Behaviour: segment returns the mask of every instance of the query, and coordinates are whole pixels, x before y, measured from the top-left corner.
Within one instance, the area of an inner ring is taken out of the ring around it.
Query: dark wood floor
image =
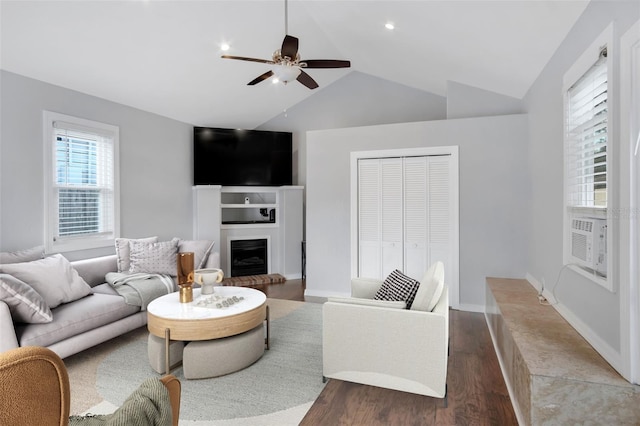
[[[452,310],[450,317],[450,351],[447,380],[448,392],[447,405],[440,399],[331,379],[300,424],[305,426],[314,425],[496,425],[504,426],[518,425],[485,321],[483,314]],[[305,282],[300,280],[290,280],[284,283],[265,286],[261,289],[271,298],[304,301]]]

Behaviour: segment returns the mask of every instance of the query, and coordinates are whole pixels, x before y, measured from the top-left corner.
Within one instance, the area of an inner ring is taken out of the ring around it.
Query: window
[[[609,257],[610,226],[608,222],[607,207],[611,205],[611,154],[611,76],[611,44],[613,31],[611,24],[583,54],[564,76],[564,156],[565,172],[564,183],[566,211],[564,225],[565,256],[564,263],[612,291],[611,281],[607,279],[607,266],[611,263]]]
[[[46,191],[46,252],[61,252],[108,246],[113,244],[119,228],[117,166],[119,129],[113,126],[45,111],[44,116]]]
[[[565,138],[567,181],[567,202],[570,207],[607,207],[607,168],[608,116],[607,93],[608,88],[607,69],[607,48],[603,47],[596,62],[588,69],[586,73],[566,91],[566,131]]]

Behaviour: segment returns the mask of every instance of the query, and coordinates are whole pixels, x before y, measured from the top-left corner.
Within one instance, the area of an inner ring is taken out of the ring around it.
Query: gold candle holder
[[[193,301],[194,266],[194,252],[185,252],[183,253],[178,253],[177,258],[177,274],[179,289],[179,297],[181,303],[188,303]]]

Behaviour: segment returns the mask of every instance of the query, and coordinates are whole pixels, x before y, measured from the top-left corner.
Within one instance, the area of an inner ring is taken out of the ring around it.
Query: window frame
[[[563,106],[563,183],[563,206],[564,210],[563,227],[563,264],[584,277],[612,292],[615,292],[614,283],[615,266],[613,262],[613,252],[616,242],[614,238],[617,225],[610,217],[610,212],[615,211],[617,200],[617,163],[616,159],[617,151],[614,142],[617,134],[616,97],[617,84],[615,74],[617,70],[615,60],[617,52],[614,43],[614,27],[612,22],[591,44],[580,56],[564,75],[562,88]],[[568,187],[569,181],[567,162],[567,106],[569,89],[585,75],[598,60],[603,47],[607,49],[607,126],[606,177],[607,207],[585,206],[572,206],[569,201],[570,191]],[[587,268],[571,262],[571,228],[572,220],[585,218],[605,219],[607,224],[606,244],[607,248],[607,275],[604,277]]]
[[[120,233],[120,217],[119,162],[119,127],[95,121],[44,110],[43,115],[44,199],[44,237],[45,253],[59,253],[107,247],[113,246]],[[113,145],[113,168],[111,172],[113,176],[113,201],[111,211],[112,230],[105,233],[94,233],[72,236],[58,237],[58,224],[59,210],[56,193],[58,189],[55,176],[56,170],[56,122],[62,122],[68,125],[69,129],[108,137]]]

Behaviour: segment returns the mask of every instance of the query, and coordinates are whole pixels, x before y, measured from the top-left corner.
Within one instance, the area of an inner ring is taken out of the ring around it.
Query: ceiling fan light
[[[283,82],[285,84],[289,82],[297,79],[301,72],[300,67],[296,66],[288,65],[277,64],[273,66],[272,70],[278,80]]]

